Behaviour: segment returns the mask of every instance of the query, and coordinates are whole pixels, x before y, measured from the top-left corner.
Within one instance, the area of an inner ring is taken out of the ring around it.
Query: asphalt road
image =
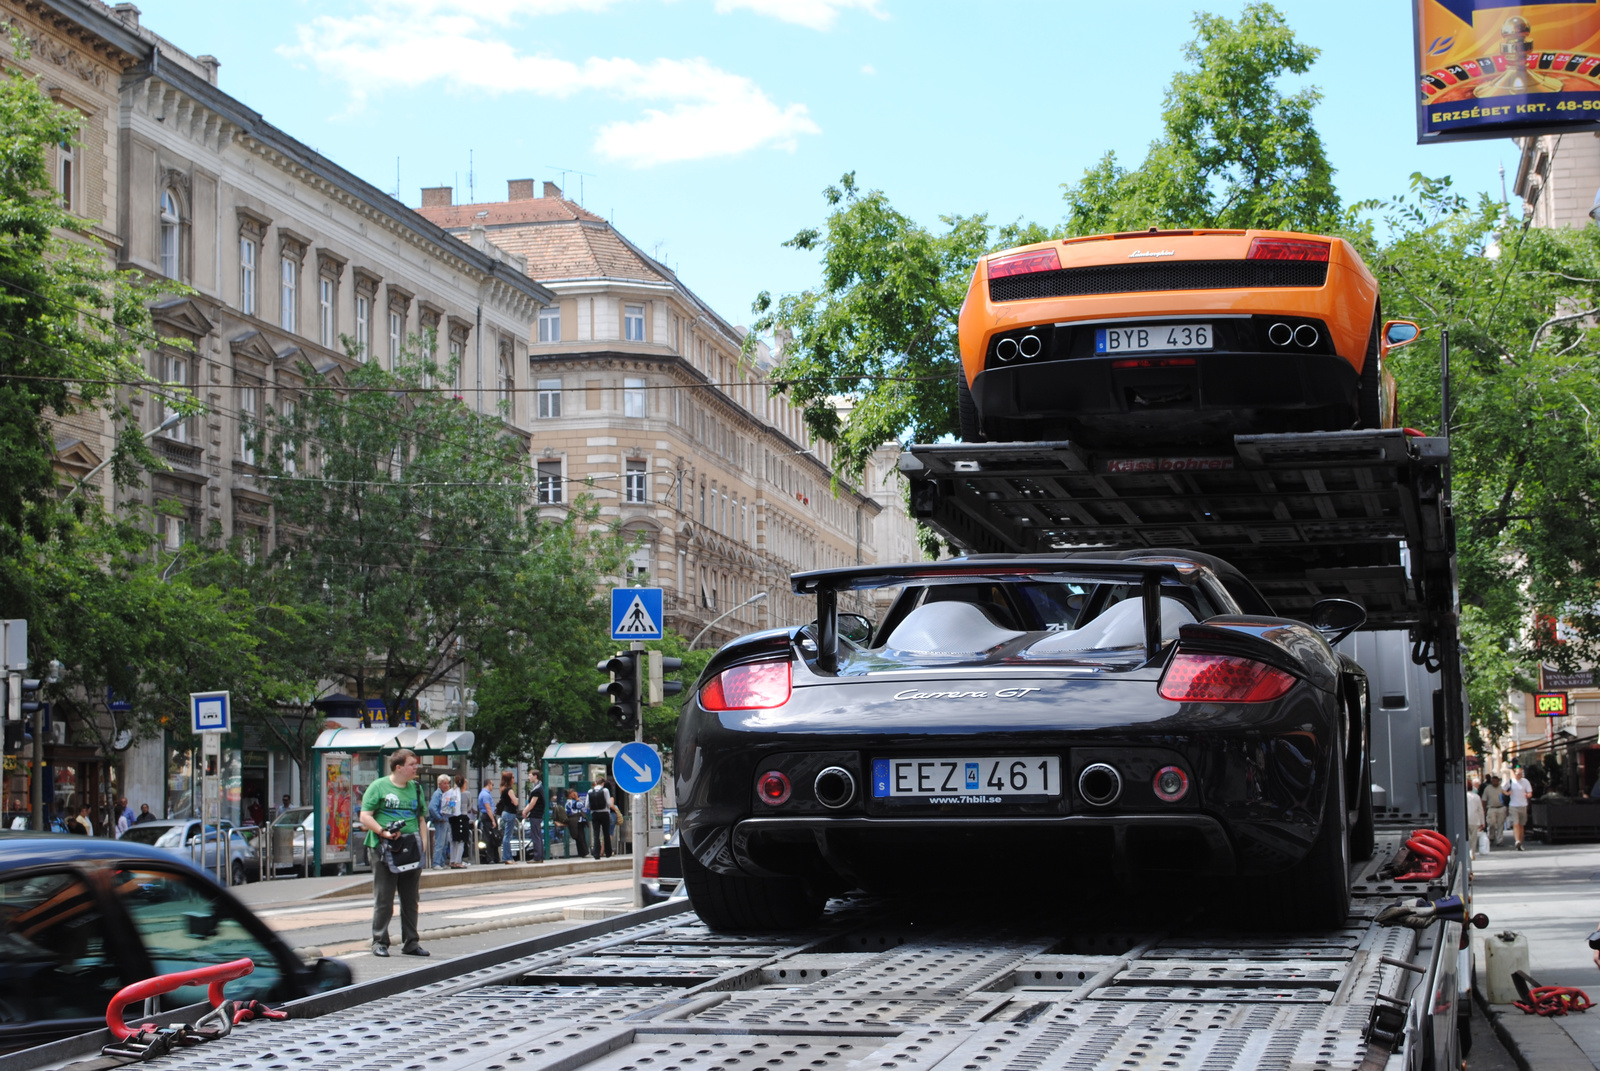
[[[346,961],[359,982],[580,925],[594,918],[567,917],[551,922],[552,914],[597,916],[632,908],[632,868],[565,876],[539,877],[537,867],[517,868],[516,880],[501,880],[422,891],[419,918],[423,946],[433,955],[425,960],[400,954],[401,943],[398,904],[390,926],[391,956],[379,959],[370,953],[373,898],[369,891],[337,896],[339,888],[354,885],[350,879],[284,880],[247,885],[233,891],[290,945],[311,959],[318,953]],[[499,878],[496,868],[485,868]]]

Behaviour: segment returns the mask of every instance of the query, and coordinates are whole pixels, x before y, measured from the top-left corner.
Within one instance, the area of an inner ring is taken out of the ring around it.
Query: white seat
[[[916,655],[943,657],[978,657],[1025,634],[996,626],[981,609],[971,603],[943,601],[923,604],[909,612],[888,638],[885,647],[891,650]]]
[[[1082,628],[1052,634],[1031,645],[1028,652],[1031,656],[1044,657],[1088,650],[1105,650],[1143,646],[1145,641],[1142,599],[1130,598],[1113,605]],[[1161,613],[1161,636],[1163,643],[1177,639],[1180,625],[1198,622],[1186,604],[1177,599],[1164,596],[1160,599]]]

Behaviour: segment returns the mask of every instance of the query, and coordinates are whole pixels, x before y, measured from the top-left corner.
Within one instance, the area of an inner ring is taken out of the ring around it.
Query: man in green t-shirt
[[[379,850],[379,841],[407,834],[421,836],[421,816],[426,810],[417,778],[420,760],[413,751],[401,748],[389,755],[390,774],[375,781],[365,790],[358,822],[367,831],[366,844],[373,862],[374,907],[372,953],[387,958],[390,940],[388,930],[397,890],[401,901],[402,954],[428,957],[429,952],[420,946],[418,928],[420,867],[398,874],[390,871]],[[400,834],[388,833],[386,827],[396,821],[404,821]],[[422,858],[428,858],[427,845],[423,843]]]

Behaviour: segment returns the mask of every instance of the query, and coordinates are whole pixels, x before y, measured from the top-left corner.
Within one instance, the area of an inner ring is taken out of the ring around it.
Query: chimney
[[[450,207],[453,202],[453,187],[426,187],[421,190],[423,208],[436,207]]]
[[[197,62],[206,70],[209,83],[213,86],[217,85],[220,62],[214,55],[202,55],[197,57]]]
[[[138,27],[141,11],[134,3],[119,3],[114,6],[113,10],[120,20],[132,27]]]
[[[521,201],[535,199],[534,184],[534,179],[517,179],[508,181],[508,201]]]
[[[543,182],[543,197],[547,198],[562,199],[562,191],[559,186],[549,181]]]

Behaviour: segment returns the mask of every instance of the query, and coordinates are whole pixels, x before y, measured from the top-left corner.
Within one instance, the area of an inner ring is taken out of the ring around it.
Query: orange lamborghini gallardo
[[[957,385],[962,435],[967,441],[1020,441],[1065,438],[1101,445],[1218,440],[1242,433],[1393,427],[1396,417],[1394,382],[1383,366],[1388,350],[1417,338],[1417,326],[1406,321],[1381,322],[1377,282],[1352,246],[1343,239],[1273,230],[1154,230],[1043,242],[981,257],[958,321],[963,369]]]

